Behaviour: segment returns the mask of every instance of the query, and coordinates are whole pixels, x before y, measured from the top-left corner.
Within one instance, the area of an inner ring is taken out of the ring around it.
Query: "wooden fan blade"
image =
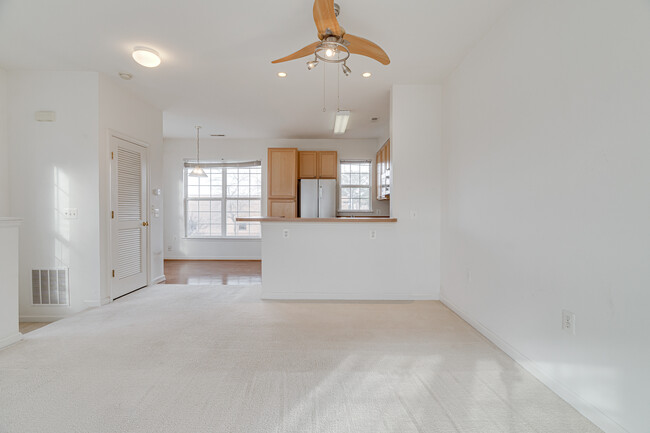
[[[350,53],[363,55],[376,60],[385,65],[389,65],[390,61],[388,56],[381,47],[370,41],[361,37],[347,34],[343,38],[350,43],[348,47]]]
[[[316,48],[320,43],[320,41],[309,45],[288,56],[272,61],[272,63],[279,63],[288,61],[308,56],[308,55],[313,54]]]
[[[320,39],[328,35],[342,36],[343,30],[338,23],[334,7],[334,0],[314,0],[313,15]]]

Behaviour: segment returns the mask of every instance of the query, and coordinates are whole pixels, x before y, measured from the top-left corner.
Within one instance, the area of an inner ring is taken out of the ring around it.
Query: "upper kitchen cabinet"
[[[377,153],[376,157],[377,195],[377,200],[386,200],[390,199],[391,177],[391,166],[390,143],[389,139],[380,149]]]
[[[298,157],[298,152],[296,148],[268,148],[268,198],[296,199],[297,195]]]
[[[317,153],[318,165],[318,178],[323,179],[337,179],[338,168],[337,151],[322,151]]]
[[[318,177],[318,158],[317,156],[318,152],[314,151],[299,151],[299,179],[314,179]]]

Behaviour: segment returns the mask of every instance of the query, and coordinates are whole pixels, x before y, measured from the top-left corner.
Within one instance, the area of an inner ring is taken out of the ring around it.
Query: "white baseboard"
[[[101,300],[101,306],[103,306],[111,303],[112,301],[113,300],[109,297],[106,297]]]
[[[239,256],[235,257],[229,256],[165,256],[163,260],[234,260],[232,261],[241,260],[250,261],[252,260],[257,261],[261,261],[261,256]]]
[[[22,322],[52,322],[68,317],[73,314],[69,314],[71,315],[63,316],[20,316],[19,321]]]
[[[88,308],[101,306],[101,302],[100,301],[96,301],[86,300],[87,301],[83,301],[84,305]]]
[[[6,347],[22,340],[23,336],[20,332],[16,333],[16,334],[0,339],[0,349]]]
[[[166,276],[165,275],[161,275],[161,276],[155,278],[151,281],[151,285],[157,284],[161,282],[166,280]]]
[[[479,322],[473,319],[466,313],[442,295],[440,301],[508,355],[541,382],[572,406],[579,412],[600,428],[607,433],[629,433],[629,432],[605,414],[598,408],[584,399],[562,383],[562,382],[545,372],[536,362],[524,355],[495,333]]]
[[[430,294],[415,294],[393,293],[381,293],[377,294],[367,293],[326,293],[294,292],[268,292],[262,291],[261,299],[266,300],[293,300],[316,301],[397,301],[434,300],[439,300]]]

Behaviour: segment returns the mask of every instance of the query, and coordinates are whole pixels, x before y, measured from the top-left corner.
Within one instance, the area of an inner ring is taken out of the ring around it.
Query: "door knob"
[[[143,226],[147,226],[150,224],[147,222],[143,222],[142,224]]]

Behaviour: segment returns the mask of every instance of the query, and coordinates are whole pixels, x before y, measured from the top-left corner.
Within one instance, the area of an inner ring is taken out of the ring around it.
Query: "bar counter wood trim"
[[[288,222],[292,223],[296,222],[311,223],[347,223],[351,222],[362,223],[385,223],[387,222],[392,223],[397,222],[397,218],[377,217],[349,217],[327,218],[294,218],[272,217],[240,217],[235,219],[236,221],[245,222]]]

